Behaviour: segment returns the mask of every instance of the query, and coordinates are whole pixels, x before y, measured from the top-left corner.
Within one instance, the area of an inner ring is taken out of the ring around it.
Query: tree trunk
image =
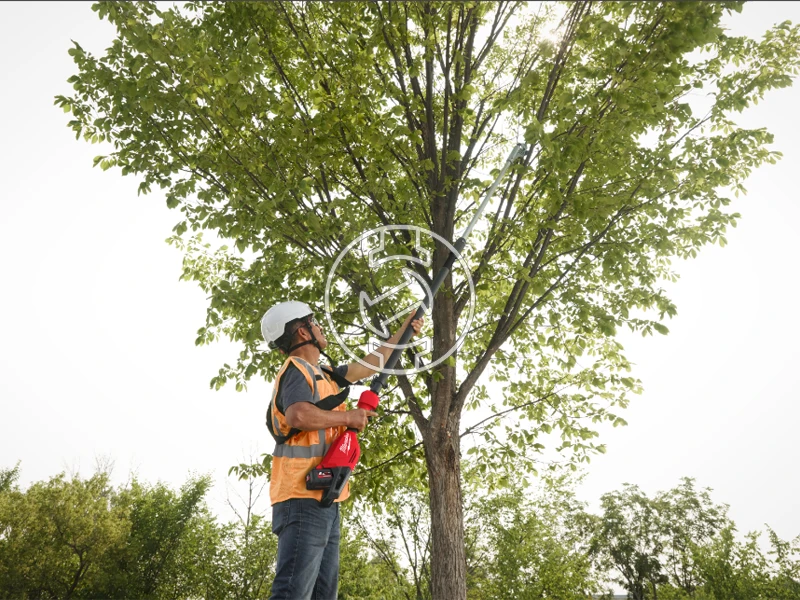
[[[463,524],[463,511],[460,474],[460,426],[461,405],[456,402],[456,369],[451,366],[442,366],[434,371],[429,381],[432,406],[429,422],[422,432],[430,487],[431,541],[431,592],[433,600],[466,600],[466,557]],[[452,279],[452,272],[449,272],[442,284],[442,291],[430,307],[434,328],[433,358],[438,358],[455,348],[457,338]],[[451,197],[449,202],[444,200],[446,192],[433,180],[431,189],[436,200],[432,204],[433,230],[445,239],[453,239],[455,205],[455,197]],[[434,273],[443,266],[450,252],[441,244],[437,244],[434,253]]]
[[[426,460],[429,474],[432,548],[431,556],[432,582],[432,600],[466,600],[466,564],[463,525],[463,511],[460,476],[460,448],[457,426],[454,422],[436,432],[431,432],[430,442],[425,445]]]

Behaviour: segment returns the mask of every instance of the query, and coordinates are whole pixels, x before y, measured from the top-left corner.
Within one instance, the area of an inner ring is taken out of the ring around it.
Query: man
[[[276,575],[272,587],[272,599],[336,599],[338,584],[340,523],[338,503],[349,497],[349,481],[337,500],[329,507],[321,507],[322,490],[306,490],[305,479],[309,471],[320,463],[332,443],[349,427],[360,432],[377,413],[357,408],[348,410],[340,403],[347,395],[347,389],[341,392],[339,388],[373,375],[378,371],[357,362],[337,367],[331,372],[319,367],[319,358],[328,344],[323,331],[309,306],[301,302],[289,301],[274,306],[267,311],[261,321],[262,333],[270,346],[289,356],[277,375],[267,416],[267,424],[276,440],[270,483],[270,497],[273,510],[272,527],[278,538]],[[396,344],[413,315],[413,311],[387,344]],[[386,362],[394,348],[384,345],[378,351]],[[377,367],[380,359],[373,352],[363,361]],[[414,336],[419,332],[424,319],[411,321]]]

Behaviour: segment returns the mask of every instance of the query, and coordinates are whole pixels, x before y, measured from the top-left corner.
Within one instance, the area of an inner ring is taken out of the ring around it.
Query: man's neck
[[[320,350],[313,344],[307,344],[291,352],[290,356],[301,358],[312,365],[318,365],[320,356]]]

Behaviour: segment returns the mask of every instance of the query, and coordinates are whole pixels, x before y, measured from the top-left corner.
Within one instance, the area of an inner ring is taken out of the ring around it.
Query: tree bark
[[[431,556],[432,580],[431,592],[433,600],[466,600],[466,564],[463,521],[463,508],[460,475],[460,449],[457,420],[436,431],[432,431],[429,442],[425,444],[425,453],[429,476],[432,550]]]

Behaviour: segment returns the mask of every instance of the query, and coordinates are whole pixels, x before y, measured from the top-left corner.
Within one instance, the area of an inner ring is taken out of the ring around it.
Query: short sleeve
[[[277,406],[278,410],[284,414],[290,405],[300,402],[313,402],[313,391],[304,375],[300,371],[294,364],[289,364],[280,379],[280,383],[276,398]]]
[[[340,365],[333,368],[333,371],[338,375],[343,378],[346,378],[346,375],[348,371],[348,365],[346,364],[344,365]]]

